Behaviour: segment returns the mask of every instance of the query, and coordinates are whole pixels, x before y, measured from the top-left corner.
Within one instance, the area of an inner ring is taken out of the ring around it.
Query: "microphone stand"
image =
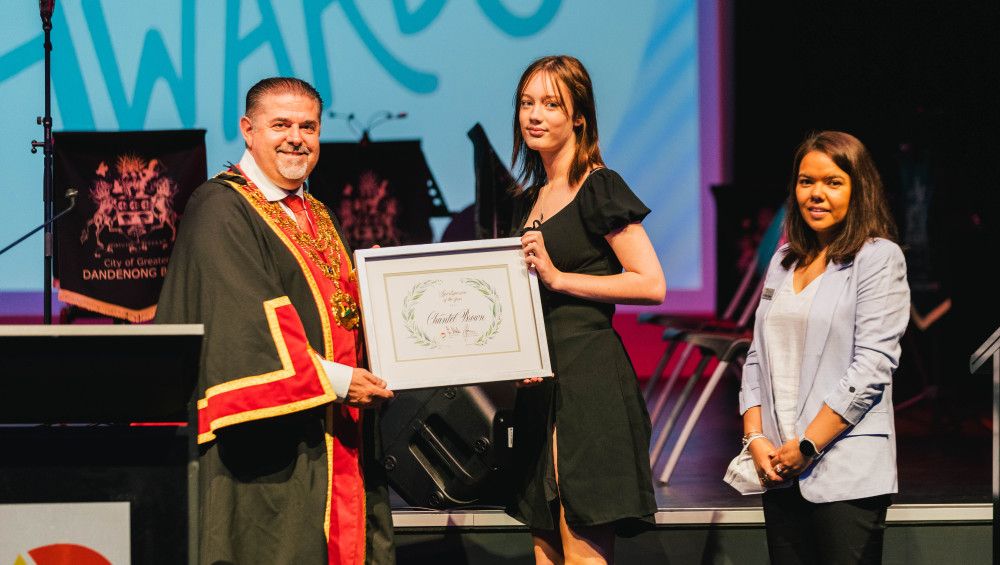
[[[43,322],[47,325],[52,323],[51,299],[52,293],[52,265],[53,243],[52,227],[53,217],[52,195],[53,185],[53,153],[51,103],[51,45],[52,14],[54,7],[54,0],[40,0],[39,4],[44,36],[44,115],[36,118],[36,122],[43,127],[43,142],[33,140],[31,144],[31,152],[36,154],[38,148],[43,147],[43,197],[44,223],[39,227],[44,227],[44,265]]]
[[[328,112],[328,115],[333,118],[341,118],[345,120],[349,128],[356,134],[360,134],[359,145],[366,146],[371,142],[370,135],[370,131],[376,126],[386,121],[402,119],[408,117],[408,112],[398,112],[394,113],[387,110],[384,110],[373,113],[369,118],[366,125],[359,130],[360,123],[356,118],[353,112],[347,114],[333,111]]]
[[[370,135],[371,130],[376,126],[384,122],[392,120],[402,119],[408,117],[408,112],[401,112],[395,113],[385,110],[374,113],[369,119],[367,125],[364,129],[360,143],[362,145],[366,145],[371,142]]]

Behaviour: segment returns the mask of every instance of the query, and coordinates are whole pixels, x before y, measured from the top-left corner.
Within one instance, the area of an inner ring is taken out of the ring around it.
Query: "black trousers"
[[[771,490],[763,494],[763,506],[770,559],[773,565],[822,564],[838,565],[855,564],[881,564],[887,507],[890,503],[890,495],[826,503],[813,503],[803,499],[797,481],[789,488]]]

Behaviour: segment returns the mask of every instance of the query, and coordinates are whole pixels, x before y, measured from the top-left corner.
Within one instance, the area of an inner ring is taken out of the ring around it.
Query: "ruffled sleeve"
[[[588,231],[604,236],[631,223],[640,222],[650,213],[650,209],[635,195],[618,173],[607,169],[600,169],[593,172],[580,188],[580,211],[583,222]]]

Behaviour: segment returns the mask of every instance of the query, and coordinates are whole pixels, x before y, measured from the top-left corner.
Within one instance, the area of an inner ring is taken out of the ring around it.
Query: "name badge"
[[[762,299],[765,300],[771,300],[774,294],[774,289],[772,288],[765,288],[763,291],[762,295]]]

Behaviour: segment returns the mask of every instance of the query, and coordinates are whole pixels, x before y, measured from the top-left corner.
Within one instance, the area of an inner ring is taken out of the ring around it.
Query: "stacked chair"
[[[694,392],[695,387],[709,369],[713,360],[717,361],[709,379],[689,415],[659,477],[660,484],[668,484],[670,477],[697,422],[714,389],[730,365],[743,362],[750,343],[753,317],[761,293],[768,264],[781,239],[784,208],[780,207],[765,232],[750,264],[744,273],[736,291],[722,314],[716,317],[675,316],[656,313],[644,313],[639,316],[639,322],[663,325],[662,340],[666,343],[664,352],[645,387],[644,392],[654,431],[650,453],[650,462],[655,474],[658,462],[676,424]],[[670,411],[662,427],[657,428],[673,389],[679,381],[691,355],[696,351],[700,354],[700,359]],[[665,382],[659,383],[673,359],[673,367]]]

